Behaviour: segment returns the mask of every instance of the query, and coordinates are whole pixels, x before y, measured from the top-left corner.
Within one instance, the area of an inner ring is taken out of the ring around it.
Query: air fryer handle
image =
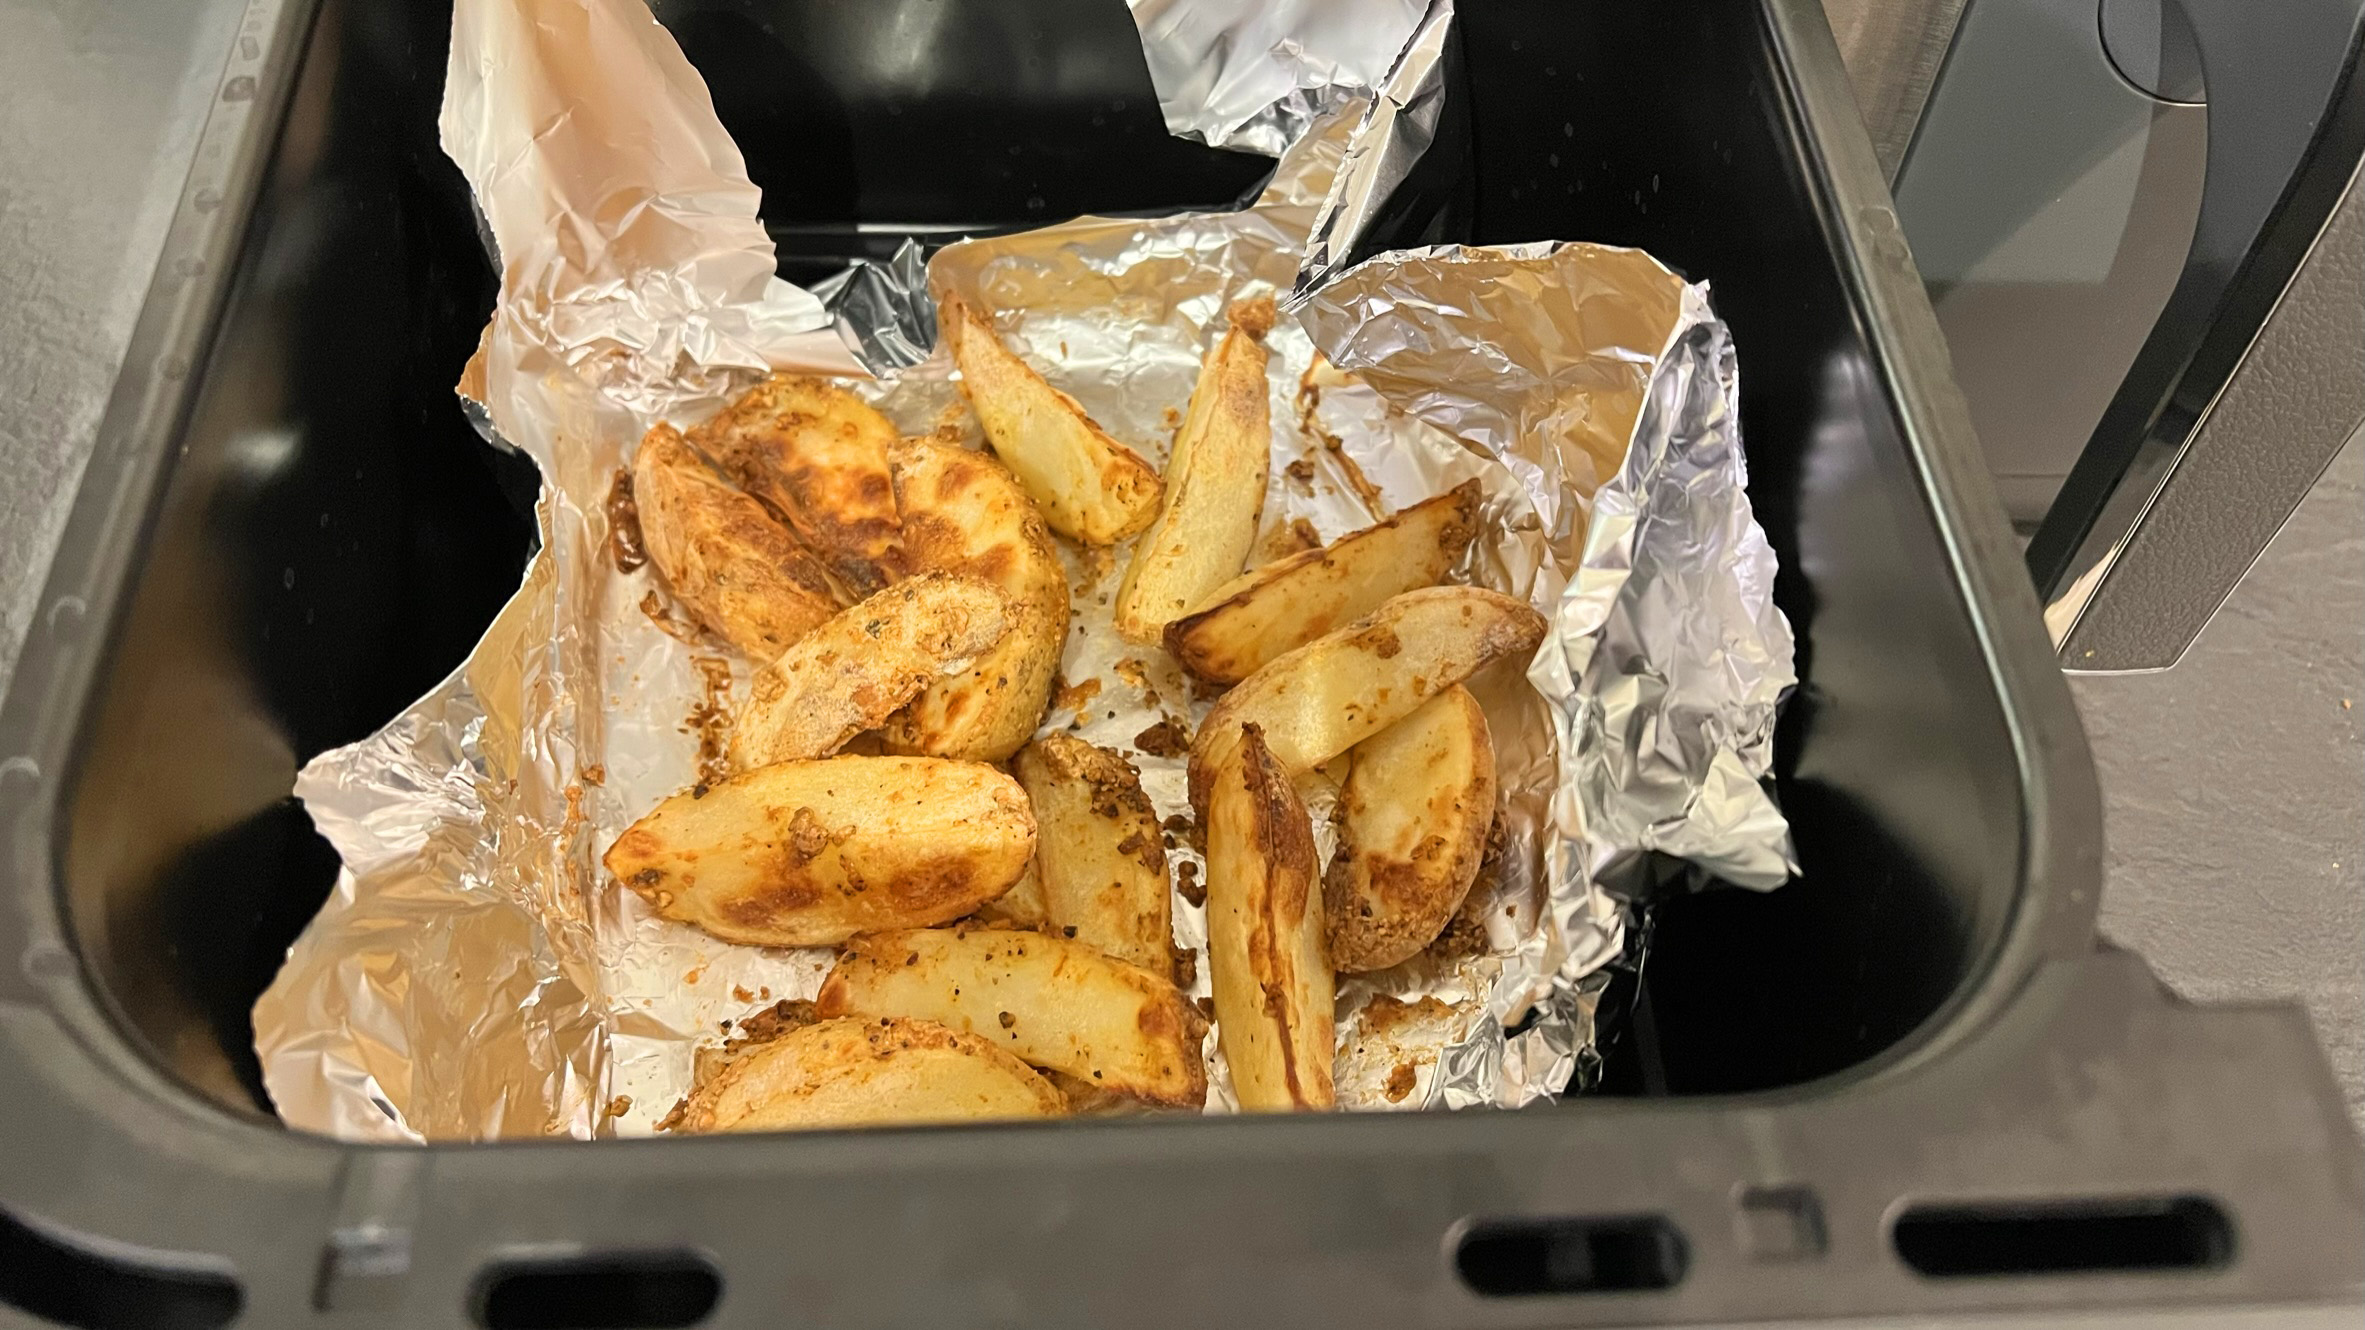
[[[2027,550],[2065,667],[2104,670],[2159,668],[2176,662],[2365,415],[2365,315],[2359,312],[2365,241],[2352,185],[2365,141],[2365,97],[2357,65],[2365,0],[2163,0],[2181,5],[2198,52],[2208,103],[2206,180],[2187,264],[2161,315]]]

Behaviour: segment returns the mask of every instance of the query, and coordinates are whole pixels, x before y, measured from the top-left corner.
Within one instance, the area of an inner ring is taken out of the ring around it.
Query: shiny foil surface
[[[1339,1098],[1349,1108],[1513,1106],[1558,1092],[1595,1055],[1595,1009],[1640,893],[1674,856],[1747,886],[1778,886],[1790,866],[1786,827],[1764,788],[1774,704],[1791,680],[1789,631],[1769,599],[1774,564],[1744,496],[1732,348],[1705,295],[1639,252],[1578,244],[1388,253],[1323,280],[1308,267],[1317,233],[1343,255],[1402,164],[1401,105],[1434,59],[1443,8],[1405,10],[1394,48],[1305,97],[1273,182],[1251,209],[1148,220],[1091,218],[865,266],[811,294],[778,282],[741,162],[690,67],[638,0],[459,0],[444,122],[447,149],[473,183],[502,260],[502,301],[462,384],[498,438],[542,467],[541,546],[518,593],[459,671],[375,736],[307,764],[296,791],[345,864],[336,889],[254,1011],[266,1084],[290,1124],[359,1140],[648,1133],[690,1086],[696,1053],[777,1000],[812,996],[833,952],[734,946],[663,919],[599,869],[598,856],[636,817],[687,784],[743,696],[752,665],[694,630],[651,574],[614,558],[608,493],[649,424],[701,420],[766,368],[877,374],[859,389],[908,432],[979,442],[946,357],[932,348],[934,299],[957,295],[991,313],[1003,338],[1121,440],[1163,464],[1199,367],[1235,299],[1299,294],[1269,338],[1273,465],[1253,565],[1358,528],[1472,478],[1483,490],[1481,533],[1460,576],[1529,600],[1553,625],[1539,656],[1473,680],[1497,744],[1505,834],[1450,946],[1339,984]],[[1163,654],[1119,639],[1109,609],[1129,553],[1063,546],[1076,613],[1045,731],[1066,730],[1127,753],[1162,816],[1186,811],[1183,762],[1147,736],[1164,721],[1191,729],[1209,705]],[[1162,30],[1235,55],[1264,47],[1186,27],[1187,0],[1135,5],[1155,73]],[[1174,941],[1196,954],[1205,944],[1204,912],[1176,893]],[[1209,3],[1204,22],[1248,24],[1265,40],[1275,9]],[[1240,83],[1212,79],[1206,121],[1239,123]],[[1316,772],[1305,787],[1325,855],[1335,790]],[[1210,1112],[1231,1106],[1213,1031]],[[1335,19],[1346,7],[1305,0],[1284,12]],[[1204,865],[1179,836],[1169,863]]]

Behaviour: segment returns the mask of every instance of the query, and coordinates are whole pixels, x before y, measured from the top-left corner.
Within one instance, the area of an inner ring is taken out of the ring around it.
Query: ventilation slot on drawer
[[[1687,1249],[1679,1232],[1662,1217],[1644,1216],[1595,1219],[1560,1219],[1488,1222],[1473,1226],[1459,1242],[1455,1266],[1463,1281],[1477,1293],[1492,1297],[1661,1290],[1674,1286],[1684,1275]]]
[[[0,1210],[0,1305],[44,1320],[88,1330],[114,1330],[119,1327],[171,1327],[175,1330],[209,1330],[229,1324],[241,1311],[242,1288],[226,1275],[137,1264],[113,1255],[100,1255],[26,1225]]]
[[[1917,1273],[1932,1277],[2040,1275],[2205,1269],[2225,1265],[2233,1252],[2232,1228],[2221,1208],[2206,1199],[2185,1197],[2066,1203],[1929,1206],[1909,1210],[1894,1224],[1893,1241],[1899,1257]]]
[[[480,1284],[479,1321],[489,1330],[666,1330],[696,1325],[707,1317],[721,1297],[721,1277],[703,1259],[687,1254],[656,1254],[507,1262],[489,1269]]]

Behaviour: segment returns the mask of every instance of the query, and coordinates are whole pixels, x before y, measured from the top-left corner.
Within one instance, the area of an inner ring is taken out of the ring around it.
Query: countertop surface
[[[2159,675],[2078,677],[2073,685],[2092,740],[2107,801],[2109,862],[2102,926],[2110,937],[2141,952],[2173,987],[2196,1000],[2297,998],[2309,1006],[2356,1112],[2365,1121],[2365,734],[2365,443],[2353,440],[2291,523],[2179,667]],[[240,11],[236,0],[0,0],[0,194],[0,613],[0,683],[12,667],[128,338]]]

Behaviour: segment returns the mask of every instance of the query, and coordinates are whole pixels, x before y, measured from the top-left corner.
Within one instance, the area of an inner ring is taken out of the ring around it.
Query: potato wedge
[[[1007,601],[997,589],[974,579],[933,572],[908,579],[856,605],[819,626],[755,675],[747,703],[733,726],[729,756],[735,770],[747,770],[770,763],[830,755],[857,733],[877,726],[934,681],[967,670],[1008,632]]]
[[[633,494],[645,550],[675,597],[697,622],[758,662],[771,660],[840,609],[822,565],[756,501],[719,478],[670,425],[658,424],[644,437],[633,464]]]
[[[913,571],[964,575],[993,585],[1006,596],[1009,633],[962,672],[937,679],[885,723],[883,737],[888,751],[999,762],[1007,759],[1032,736],[1048,704],[1069,623],[1069,587],[1044,519],[1005,466],[987,454],[923,439],[900,440],[890,453],[904,525],[904,551]]]
[[[1245,1111],[1285,1111],[1333,1107],[1334,974],[1325,951],[1321,894],[1310,817],[1287,772],[1264,744],[1259,728],[1251,722],[1213,783],[1207,820],[1207,904],[1208,952],[1218,1034],[1239,1104]]]
[[[1344,536],[1321,549],[1301,551],[1231,581],[1163,630],[1165,647],[1187,671],[1212,683],[1239,682],[1274,658],[1373,611],[1393,595],[1441,582],[1459,561],[1474,536],[1480,491],[1473,479],[1379,523]]]
[[[1276,318],[1272,299],[1264,297],[1233,306],[1225,335],[1204,362],[1166,468],[1163,508],[1134,548],[1114,605],[1114,625],[1121,635],[1143,644],[1158,645],[1167,624],[1187,613],[1239,573],[1255,539],[1269,477],[1271,446],[1267,353],[1262,341]]]
[[[1022,1061],[987,1040],[924,1021],[844,1018],[804,1026],[735,1056],[693,1091],[673,1120],[673,1130],[691,1132],[784,1130],[852,1126],[1056,1117],[1068,1112],[1066,1097]]]
[[[914,1016],[984,1037],[1033,1066],[1057,1070],[1115,1091],[1159,1103],[1200,1105],[1206,1095],[1199,1015],[1169,981],[1082,943],[1028,931],[961,925],[946,929],[915,929],[867,934],[850,942],[815,999],[821,1015]]]
[[[986,319],[958,299],[943,305],[940,324],[962,378],[960,387],[974,409],[987,440],[1043,512],[1052,529],[1088,544],[1107,545],[1137,534],[1156,517],[1163,489],[1157,472],[1142,456],[1114,440],[1093,421],[1073,398],[1055,388],[1002,343]]]
[[[982,905],[974,914],[978,920],[1025,928],[1039,928],[1047,921],[1042,887],[1037,863],[1031,860],[1018,881],[999,897]],[[1040,825],[1038,820],[1038,847],[1040,843]]]
[[[1043,897],[1045,929],[1088,944],[1153,973],[1166,973],[1172,965],[1169,886],[1159,818],[1140,785],[1138,771],[1118,753],[1057,732],[1021,749],[1011,770],[1029,796],[1038,826],[1037,861]]]
[[[934,925],[958,918],[1000,895],[1022,876],[1035,848],[1035,822],[1023,791],[1013,779],[986,765],[925,758],[847,756],[766,766],[669,797],[619,836],[602,859],[608,871],[670,919],[687,922],[729,942],[782,946],[833,945],[860,931]]]
[[[899,435],[885,416],[843,388],[817,377],[773,374],[692,433],[690,441],[716,460],[742,488],[771,506],[859,600],[905,575],[898,516],[886,452]]]
[[[1260,725],[1272,754],[1293,777],[1327,761],[1406,716],[1433,695],[1505,656],[1523,657],[1535,651],[1545,631],[1544,617],[1523,603],[1496,592],[1463,586],[1422,588],[1393,597],[1371,615],[1272,660],[1220,699],[1204,718],[1195,737],[1188,769],[1192,805],[1202,811],[1215,775],[1235,747],[1244,723]]]
[[[1461,904],[1479,870],[1495,810],[1497,781],[1494,750],[1484,712],[1466,688],[1456,685],[1430,699],[1403,719],[1353,747],[1353,766],[1339,797],[1339,841],[1326,872],[1323,894],[1330,958],[1342,973],[1383,969],[1411,958],[1436,938]]]

